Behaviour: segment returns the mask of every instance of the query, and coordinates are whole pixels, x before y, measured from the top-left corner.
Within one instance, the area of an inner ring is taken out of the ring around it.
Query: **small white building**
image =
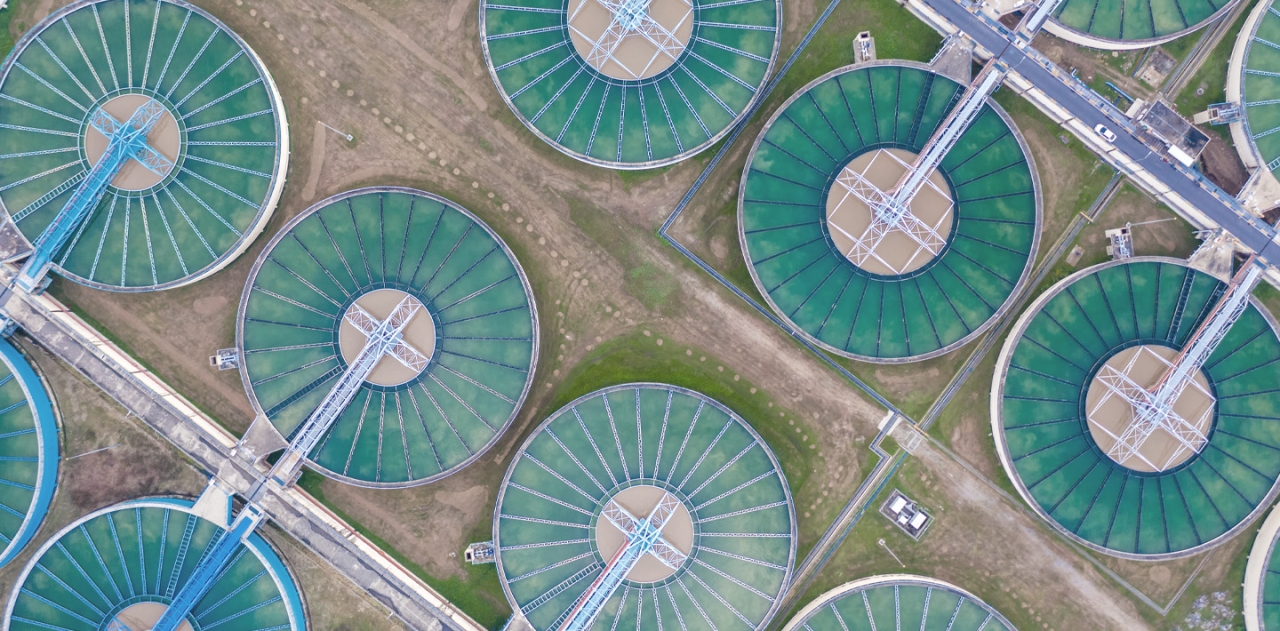
[[[891,521],[904,532],[915,540],[919,540],[932,520],[932,516],[915,502],[899,490],[894,489],[887,500],[880,506],[880,513]]]

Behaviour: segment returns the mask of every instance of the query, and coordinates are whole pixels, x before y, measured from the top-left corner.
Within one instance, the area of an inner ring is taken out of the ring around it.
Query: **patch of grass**
[[[638,243],[654,237],[619,220],[615,215],[604,210],[585,199],[570,195],[561,195],[569,207],[571,221],[590,238],[618,261],[626,272],[623,288],[650,310],[668,316],[678,315],[682,304],[682,288],[677,280],[651,261]]]
[[[1249,0],[1250,7],[1243,11],[1227,33],[1204,60],[1200,67],[1176,98],[1175,104],[1178,111],[1189,118],[1196,113],[1206,110],[1209,104],[1225,101],[1225,86],[1231,52],[1241,29],[1257,0]],[[1230,143],[1228,125],[1209,127]],[[1205,87],[1203,95],[1197,95],[1196,90],[1202,83]]]
[[[632,382],[659,382],[692,389],[728,406],[755,429],[768,444],[781,465],[798,507],[815,502],[822,494],[817,488],[827,467],[819,448],[838,450],[838,446],[820,446],[810,440],[805,421],[747,380],[736,378],[731,367],[724,366],[714,356],[699,349],[658,346],[655,333],[650,336],[635,334],[608,341],[595,348],[574,367],[556,389],[547,410],[557,410],[576,398],[609,386]],[[838,511],[840,502],[834,497],[809,519],[797,508],[801,547],[798,558],[822,533]],[[872,460],[870,452],[852,446],[853,459]],[[845,489],[832,489],[832,495],[840,497],[842,492],[852,493],[861,477]]]
[[[897,453],[900,447],[896,440],[890,436],[886,436],[880,441],[880,446],[883,451],[891,456]]]
[[[618,171],[618,175],[623,185],[624,189],[629,191],[633,186],[637,186],[645,183],[657,177],[665,174],[671,170],[672,164],[668,166],[642,170],[622,170]],[[710,153],[711,147],[703,153],[705,154]]]
[[[1213,619],[1222,624],[1221,629],[1241,629],[1245,627],[1242,617],[1241,588],[1253,538],[1242,535],[1209,553],[1211,557],[1187,590],[1165,616],[1161,618],[1148,608],[1140,608],[1143,615],[1155,625],[1179,625],[1183,628],[1195,628],[1194,623],[1186,618],[1194,612],[1199,613],[1201,620]],[[1211,613],[1211,608],[1219,604],[1227,612],[1225,616],[1221,610]],[[1196,607],[1201,596],[1207,597],[1205,606]]]
[[[1177,61],[1182,61],[1205,33],[1205,30],[1200,30],[1183,36],[1177,39],[1158,46]]]
[[[493,564],[474,565],[466,564],[467,578],[452,577],[442,580],[432,577],[419,565],[396,550],[396,548],[326,499],[323,490],[324,475],[305,469],[297,485],[331,510],[369,540],[442,595],[447,600],[485,627],[494,630],[500,629],[511,613]],[[483,520],[475,529],[470,540],[484,540],[490,538],[491,523]]]
[[[964,384],[938,416],[928,432],[938,441],[980,470],[1000,488],[1011,495],[1017,496],[1016,489],[1006,475],[997,455],[992,436],[989,400],[996,361],[1007,338],[1007,334],[998,342],[977,365]]]
[[[1133,226],[1135,254],[1141,256],[1167,256],[1180,259],[1188,258],[1200,243],[1195,237],[1193,227],[1177,214],[1138,191],[1132,184],[1126,183],[1095,223],[1083,228],[1064,253],[1068,253],[1078,245],[1086,251],[1076,265],[1072,266],[1060,260],[1036,290],[1038,294],[1076,271],[1111,260],[1105,249],[1108,242],[1104,231],[1126,224],[1157,220],[1161,223]],[[1277,292],[1277,306],[1280,306],[1280,292]]]
[[[1140,56],[1140,51],[1109,51],[1102,54],[1104,64],[1117,73],[1126,76],[1130,75],[1136,68],[1136,63]]]
[[[21,21],[14,24],[13,20],[19,5],[25,4],[25,0],[10,0],[9,5],[6,9],[0,10],[0,59],[4,59],[13,48],[20,34],[25,31],[25,25]]]
[[[839,5],[780,83],[769,100],[776,103],[787,98],[802,86],[825,72],[854,62],[852,40],[860,31],[869,31],[876,38],[877,58],[884,60],[900,59],[928,62],[941,44],[941,36],[895,0],[863,0],[858,2],[844,2]],[[827,2],[819,1],[816,10],[826,9]]]
[[[629,270],[623,285],[627,291],[638,299],[650,310],[669,314],[680,291],[680,285],[672,276],[665,274],[655,265],[651,263],[644,263]]]
[[[1265,281],[1258,284],[1252,295],[1260,301],[1273,316],[1280,315],[1280,289]]]

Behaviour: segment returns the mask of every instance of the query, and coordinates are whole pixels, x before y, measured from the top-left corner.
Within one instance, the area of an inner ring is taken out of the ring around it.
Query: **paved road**
[[[1193,204],[1210,218],[1271,264],[1280,264],[1280,246],[1273,241],[1274,231],[1260,221],[1254,222],[1238,214],[1238,210],[1211,193],[1202,182],[1183,172],[1178,166],[1166,161],[1150,147],[1117,123],[1110,114],[1075,91],[1069,84],[1029,57],[1026,52],[1010,44],[1011,34],[1006,30],[998,30],[953,0],[922,0],[923,3],[956,26],[980,45],[995,54],[1015,71],[1088,126],[1104,124],[1118,134],[1115,147],[1179,195]]]

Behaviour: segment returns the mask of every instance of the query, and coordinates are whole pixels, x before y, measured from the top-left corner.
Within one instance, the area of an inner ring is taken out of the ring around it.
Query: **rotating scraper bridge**
[[[1025,144],[1005,113],[985,99],[999,82],[997,69],[982,75],[970,90],[924,66],[903,62],[884,62],[833,71],[809,84],[779,109],[758,139],[743,176],[740,194],[740,237],[754,281],[774,310],[815,343],[832,352],[869,361],[914,361],[949,352],[986,330],[1025,280],[1036,251],[1041,212],[1037,177]],[[897,260],[894,253],[912,253],[913,258]]]
[[[499,490],[493,530],[500,579],[512,605],[537,631],[580,630],[599,625],[616,626],[625,615],[649,621],[672,615],[695,626],[764,628],[779,608],[796,554],[795,510],[783,472],[768,446],[747,423],[719,403],[696,392],[659,384],[633,384],[610,387],[584,396],[549,417],[520,447]]]
[[[0,144],[7,152],[0,156],[0,204],[32,247],[17,284],[28,292],[43,287],[51,270],[89,286],[124,291],[170,288],[189,283],[218,271],[247,247],[269,219],[282,190],[289,143],[282,103],[270,76],[239,37],[202,10],[178,0],[82,0],[56,12],[25,35],[0,69]]]
[[[528,393],[537,359],[538,322],[531,289],[521,267],[503,241],[468,211],[437,196],[401,188],[369,188],[345,193],[320,202],[291,221],[268,245],[250,274],[241,303],[238,331],[243,381],[252,404],[293,447],[276,468],[290,480],[307,458],[328,476],[357,485],[387,488],[425,484],[449,474],[479,458],[508,427]],[[374,353],[375,337],[384,343],[376,355],[361,356],[362,349]]]

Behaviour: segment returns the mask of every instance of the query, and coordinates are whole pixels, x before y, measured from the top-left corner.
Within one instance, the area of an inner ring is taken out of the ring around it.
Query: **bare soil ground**
[[[1200,157],[1200,167],[1207,177],[1216,184],[1230,194],[1235,195],[1242,189],[1249,175],[1240,159],[1238,152],[1229,139],[1223,135],[1213,133],[1207,129],[1201,129],[1206,132],[1210,140]]]
[[[1150,86],[1157,86],[1162,85],[1165,79],[1174,68],[1178,61],[1162,49],[1158,47],[1144,61],[1135,76]]]
[[[1115,97],[1114,90],[1105,86],[1105,81],[1110,81],[1133,98],[1147,98],[1154,95],[1157,86],[1150,85],[1133,76],[1136,66],[1144,51],[1105,51],[1077,45],[1043,31],[1035,38],[1034,46],[1061,67],[1069,72],[1074,70],[1082,80],[1108,99]]]

